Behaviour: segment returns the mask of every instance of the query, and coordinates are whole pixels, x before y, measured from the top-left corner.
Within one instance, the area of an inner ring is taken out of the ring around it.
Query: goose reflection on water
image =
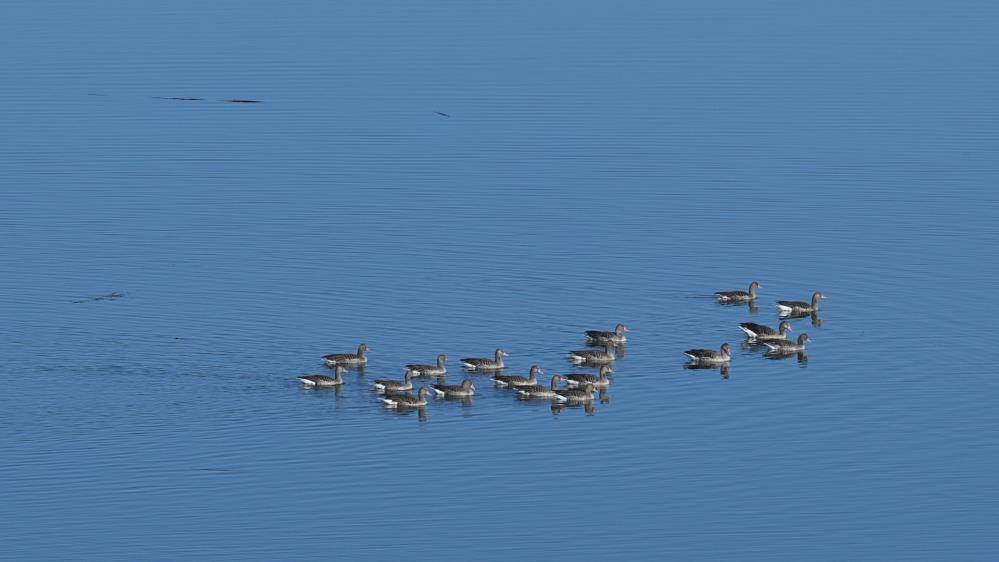
[[[590,348],[602,349],[609,344],[616,357],[621,358],[625,356],[627,345],[625,342],[617,342],[617,343],[599,340],[586,339],[585,345]],[[589,364],[589,362],[584,362],[585,364]]]
[[[383,407],[382,410],[386,416],[400,416],[402,417],[415,415],[420,423],[426,423],[429,418],[426,406],[421,406],[419,407],[397,408],[391,408]]]
[[[757,305],[755,300],[749,300],[751,301],[737,302],[717,302],[718,305],[728,308],[739,308],[744,307],[748,310],[751,315],[755,315],[759,313],[759,308]]]
[[[804,351],[791,352],[769,351],[763,354],[764,359],[781,361],[789,359],[793,357],[796,358],[801,367],[807,367],[808,357]]]
[[[596,397],[593,400],[560,402],[554,399],[549,406],[553,415],[557,415],[566,409],[582,409],[586,415],[594,415],[596,412],[595,404],[599,402],[600,404],[605,405],[610,403],[611,399],[608,393],[607,389],[601,389]]]
[[[717,370],[721,375],[723,379],[728,379],[730,374],[730,364],[728,363],[713,364],[691,363],[685,363],[683,366],[684,369],[693,370],[710,370],[714,371]]]
[[[798,319],[809,318],[812,326],[815,327],[821,327],[823,322],[818,313],[813,311],[813,312],[782,313],[779,314],[779,318],[784,319]]]
[[[586,415],[590,415],[591,416],[595,414],[596,410],[594,403],[595,402],[589,401],[588,402],[578,403],[563,403],[553,402],[550,407],[553,415],[559,415],[563,410],[572,409],[582,409]]]
[[[303,384],[299,384],[299,389],[301,393],[316,396],[330,396],[336,399],[340,399],[343,394],[343,385],[329,386],[312,386]]]

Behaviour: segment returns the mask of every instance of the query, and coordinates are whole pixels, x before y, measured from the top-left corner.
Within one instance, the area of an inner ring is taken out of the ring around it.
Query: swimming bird
[[[307,386],[316,387],[333,387],[341,385],[345,382],[341,376],[345,369],[342,365],[335,365],[335,377],[331,377],[327,375],[305,375],[297,377],[300,382]]]
[[[613,331],[607,331],[589,330],[585,332],[588,343],[597,343],[601,344],[609,342],[615,344],[623,343],[627,341],[625,334],[630,331],[624,324],[618,323]]]
[[[743,303],[753,301],[756,299],[756,290],[763,287],[755,280],[750,283],[748,288],[748,292],[744,291],[723,291],[715,292],[715,294],[719,303]]]
[[[778,310],[781,315],[804,314],[818,312],[819,306],[819,301],[827,298],[820,292],[815,292],[812,297],[811,303],[800,301],[784,301],[782,300],[776,301]]]
[[[505,368],[502,358],[509,354],[498,347],[495,352],[495,359],[475,358],[464,358],[460,361],[467,370],[499,370]]]
[[[803,333],[797,338],[797,342],[785,340],[776,340],[763,342],[769,349],[771,353],[788,354],[805,350],[805,346],[806,342],[810,341],[808,334]]]
[[[580,350],[570,352],[569,357],[570,361],[577,364],[586,363],[608,363],[613,362],[616,358],[613,348],[613,343],[608,342],[604,344],[604,351],[590,350]]]
[[[729,362],[731,358],[730,351],[730,347],[728,343],[723,343],[718,351],[707,349],[693,349],[683,352],[692,362],[704,364],[719,363],[724,363]]]
[[[613,373],[613,369],[608,365],[603,365],[600,369],[599,375],[587,374],[571,374],[563,375],[569,387],[577,387],[588,383],[593,384],[595,388],[607,388],[610,384],[610,380],[607,376]]]
[[[380,392],[391,391],[405,391],[412,390],[413,386],[411,380],[412,376],[412,371],[407,370],[402,381],[386,379],[376,379],[373,383],[374,388]]]
[[[741,323],[739,326],[742,331],[745,332],[750,340],[761,342],[771,340],[785,340],[788,332],[793,331],[790,325],[786,320],[780,322],[778,327],[779,331],[767,326],[751,322]]]
[[[509,375],[494,375],[493,379],[497,386],[508,387],[528,386],[537,384],[537,374],[543,374],[543,370],[537,365],[532,365],[529,376]]]
[[[425,397],[430,395],[430,391],[425,387],[421,387],[416,396],[408,394],[395,394],[380,398],[386,406],[391,408],[408,407],[422,407],[427,405]]]
[[[441,376],[447,373],[445,364],[447,360],[447,356],[443,354],[437,355],[437,366],[425,364],[410,364],[406,365],[406,369],[414,374],[412,376]]]
[[[468,397],[474,395],[475,391],[475,386],[472,380],[466,379],[459,385],[434,384],[430,385],[431,390],[439,397],[449,396],[450,397]]]
[[[557,391],[557,386],[558,382],[565,381],[565,378],[559,375],[553,375],[551,379],[550,386],[546,386],[538,384],[533,385],[521,386],[516,387],[517,392],[523,397],[528,398],[543,398],[547,399],[554,398]]]
[[[341,365],[349,367],[354,366],[362,366],[367,364],[367,358],[364,354],[369,350],[366,344],[362,343],[358,346],[356,354],[344,353],[346,354],[329,354],[322,357],[328,367],[332,367],[336,365]]]
[[[560,402],[585,402],[592,401],[594,397],[595,387],[592,383],[587,383],[581,388],[571,388],[556,390],[554,398]]]

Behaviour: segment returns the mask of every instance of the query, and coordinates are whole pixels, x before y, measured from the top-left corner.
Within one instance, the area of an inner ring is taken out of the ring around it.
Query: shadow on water
[[[83,298],[76,300],[70,301],[73,303],[81,303],[94,302],[108,300],[116,300],[124,297],[125,296],[123,292],[116,291],[107,294],[94,296]]]

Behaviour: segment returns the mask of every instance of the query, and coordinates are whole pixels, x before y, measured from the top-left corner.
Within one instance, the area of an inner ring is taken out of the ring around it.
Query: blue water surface
[[[986,560],[999,551],[999,383],[991,357],[996,338],[999,147],[999,7],[990,2],[254,2],[12,2],[0,4],[0,506],[0,557],[11,559],[170,560],[290,559],[547,560]],[[572,371],[565,352],[583,347],[582,330],[611,328],[621,321],[633,330],[609,391],[589,409],[520,401],[479,374],[473,402],[434,401],[422,412],[385,410],[369,385],[373,378],[402,376],[401,365],[450,355],[449,382],[462,380],[457,358],[508,350],[511,374],[539,364],[550,374]],[[828,294],[818,317],[793,320],[794,333],[811,335],[806,358],[769,359],[742,344],[738,322],[777,323],[774,299],[807,299],[815,289]],[[300,389],[296,375],[323,372],[321,354],[352,351],[362,340],[372,348],[370,366],[335,392]],[[682,350],[727,342],[735,349],[730,371],[684,369]],[[755,278],[763,284],[758,310],[714,304],[712,291],[743,288]]]

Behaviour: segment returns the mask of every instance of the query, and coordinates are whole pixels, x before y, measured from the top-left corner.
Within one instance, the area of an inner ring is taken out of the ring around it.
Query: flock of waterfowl
[[[780,322],[777,328],[751,322],[740,323],[739,327],[747,336],[745,343],[746,347],[763,346],[768,349],[767,355],[772,358],[779,358],[798,354],[800,360],[804,358],[805,345],[811,339],[807,333],[800,334],[796,340],[788,340],[788,333],[793,330],[786,318],[795,318],[810,317],[814,326],[822,325],[817,315],[820,301],[826,297],[820,292],[814,292],[810,302],[780,300],[776,301]],[[731,349],[728,343],[723,343],[719,350],[707,349],[690,349],[683,353],[689,359],[688,368],[721,368],[723,376],[727,374],[727,367],[732,358]],[[756,311],[757,290],[762,286],[756,281],[751,281],[747,291],[720,291],[715,293],[717,303],[731,305],[749,304],[751,311]]]
[[[617,358],[615,351],[622,348],[629,328],[619,323],[613,331],[585,331],[587,345],[600,346],[604,349],[586,349],[569,352],[568,358],[575,365],[597,367],[598,373],[570,373],[551,376],[547,385],[539,381],[544,372],[539,365],[532,366],[527,375],[506,374],[504,359],[509,354],[502,349],[496,349],[493,357],[477,358],[461,358],[460,363],[467,374],[489,374],[496,387],[516,391],[518,397],[528,400],[546,400],[553,403],[553,408],[558,404],[587,405],[593,401],[598,391],[603,392],[610,386],[613,370],[611,366]],[[473,378],[467,377],[459,384],[445,384],[448,357],[443,354],[437,356],[435,364],[406,364],[402,379],[376,379],[371,381],[372,387],[387,408],[424,408],[430,398],[469,399],[476,393],[476,385]],[[369,348],[362,342],[354,353],[341,353],[322,356],[325,365],[333,371],[334,375],[302,375],[297,378],[305,386],[315,388],[337,388],[345,383],[344,374],[348,369],[362,369],[367,365]],[[435,378],[435,382],[416,388],[415,379]]]
[[[612,367],[618,356],[616,352],[626,343],[629,330],[624,324],[618,324],[613,331],[588,330],[584,332],[589,349],[570,351],[567,358],[574,364],[598,369],[598,373],[573,373],[551,376],[549,384],[541,384],[538,377],[545,373],[539,365],[533,365],[527,375],[505,375],[507,352],[500,348],[496,349],[493,357],[460,359],[461,367],[469,374],[484,373],[492,375],[491,379],[497,387],[515,390],[522,399],[548,400],[555,404],[587,404],[593,401],[597,392],[606,390],[611,384]],[[476,393],[476,386],[473,378],[466,378],[459,384],[445,384],[447,355],[437,355],[435,364],[406,364],[403,379],[376,379],[370,382],[384,406],[391,408],[424,408],[430,397],[468,399]],[[810,302],[796,301],[776,301],[781,321],[777,328],[750,322],[740,323],[739,328],[747,335],[746,344],[767,346],[770,355],[791,355],[803,352],[810,336],[802,334],[795,340],[787,339],[792,327],[784,318],[811,316],[816,326],[819,303],[825,295],[815,291]],[[329,354],[322,357],[325,364],[335,375],[302,375],[297,378],[304,386],[316,388],[337,388],[344,383],[343,373],[350,369],[362,369],[367,365],[369,348],[362,342],[354,353]],[[682,353],[689,359],[686,368],[722,368],[723,375],[732,358],[729,344],[724,342],[719,349],[691,349]],[[725,291],[714,293],[720,304],[748,304],[753,308],[760,285],[754,280],[746,291]],[[436,382],[415,388],[414,379],[435,378]]]

